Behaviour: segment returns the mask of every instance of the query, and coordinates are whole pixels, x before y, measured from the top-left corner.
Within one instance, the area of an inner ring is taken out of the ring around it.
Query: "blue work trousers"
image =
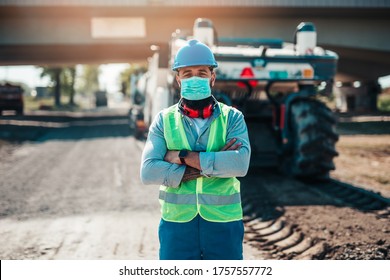
[[[160,260],[243,260],[243,244],[244,230],[243,221],[223,222],[210,222],[197,215],[194,219],[189,222],[183,223],[169,222],[162,219],[159,226],[159,232],[160,250],[159,254]]]

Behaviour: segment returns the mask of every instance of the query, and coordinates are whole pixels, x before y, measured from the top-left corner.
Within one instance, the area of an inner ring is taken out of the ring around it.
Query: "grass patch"
[[[390,94],[380,94],[378,97],[378,103],[377,101],[378,110],[384,112],[390,112]]]
[[[61,111],[77,111],[80,109],[78,105],[69,105],[69,97],[67,96],[61,96],[61,106],[55,106],[55,104],[54,97],[46,98],[35,98],[31,96],[25,96],[24,99],[24,107],[26,111],[46,110]]]

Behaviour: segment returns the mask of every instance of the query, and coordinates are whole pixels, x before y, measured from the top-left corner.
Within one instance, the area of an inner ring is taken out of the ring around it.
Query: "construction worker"
[[[203,259],[207,260],[220,259],[243,260],[243,240],[244,232],[240,194],[240,183],[235,177],[245,176],[248,170],[251,150],[245,121],[242,112],[217,101],[211,93],[216,77],[214,70],[218,65],[210,48],[204,44],[194,39],[187,42],[177,53],[172,69],[177,72],[176,79],[180,89],[181,98],[178,103],[160,112],[151,124],[142,157],[141,170],[141,179],[144,184],[160,184],[159,198],[161,205],[162,217],[159,227],[160,259]]]

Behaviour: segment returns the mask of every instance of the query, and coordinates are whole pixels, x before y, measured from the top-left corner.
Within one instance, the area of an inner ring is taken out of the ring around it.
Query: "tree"
[[[42,71],[40,75],[42,77],[48,77],[50,81],[51,84],[55,86],[54,94],[55,102],[55,106],[61,106],[61,76],[62,68],[58,67],[41,67]]]
[[[99,90],[99,82],[98,78],[100,73],[98,65],[84,65],[83,68],[82,73],[79,79],[78,88],[77,87],[78,92],[81,92],[85,94],[92,94],[98,90]]]
[[[62,89],[63,93],[69,96],[69,100],[68,104],[71,106],[75,106],[74,99],[75,89],[76,69],[73,65],[72,67],[69,67],[63,68],[61,73]]]
[[[69,95],[69,105],[74,106],[74,96],[75,90],[74,90],[76,75],[76,70],[74,65],[69,67],[42,67],[41,77],[48,77],[52,85],[54,85],[54,89],[55,106],[61,106],[61,97],[62,93]]]
[[[133,64],[126,69],[121,72],[120,77],[122,91],[124,95],[125,95],[131,92],[132,89],[131,88],[130,80],[132,75],[139,75],[146,72],[147,71],[147,67],[145,65]]]

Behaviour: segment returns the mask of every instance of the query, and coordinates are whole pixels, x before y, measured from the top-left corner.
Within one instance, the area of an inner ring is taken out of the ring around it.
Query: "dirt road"
[[[121,115],[91,116],[31,116],[18,119],[0,118],[0,137],[20,141],[0,142],[0,259],[157,259],[159,246],[157,232],[160,217],[157,186],[142,186],[139,177],[139,167],[143,142],[134,139],[128,127],[127,118]],[[244,247],[244,259],[390,259],[390,229],[389,176],[383,168],[389,165],[388,157],[389,151],[388,136],[357,136],[351,135],[339,141],[339,150],[342,154],[336,161],[337,171],[333,173],[336,179],[378,192],[379,200],[363,193],[337,186],[306,184],[266,170],[252,170],[246,177],[241,179],[246,231]]]
[[[101,126],[75,127],[54,130],[36,141],[15,145],[5,145],[0,149],[1,195],[0,213],[2,217],[0,221],[1,246],[0,258],[33,259],[37,258],[52,259],[91,259],[102,258],[106,259],[121,258],[126,259],[157,258],[158,243],[156,237],[159,215],[156,187],[143,187],[139,179],[139,160],[141,153],[141,145],[131,137],[124,137],[127,128],[124,124],[109,128]],[[99,137],[110,133],[109,137]]]
[[[37,132],[43,129],[34,126],[21,128],[23,136],[34,140],[19,144],[0,142],[0,259],[158,259],[158,241],[157,230],[160,217],[157,186],[142,186],[139,177],[139,168],[143,142],[137,141],[131,136],[126,120],[122,117],[108,119],[110,123],[101,119],[57,119],[54,123],[45,119],[36,119],[38,125],[51,128]],[[245,245],[245,257],[249,259],[261,258],[261,254],[251,247]]]

